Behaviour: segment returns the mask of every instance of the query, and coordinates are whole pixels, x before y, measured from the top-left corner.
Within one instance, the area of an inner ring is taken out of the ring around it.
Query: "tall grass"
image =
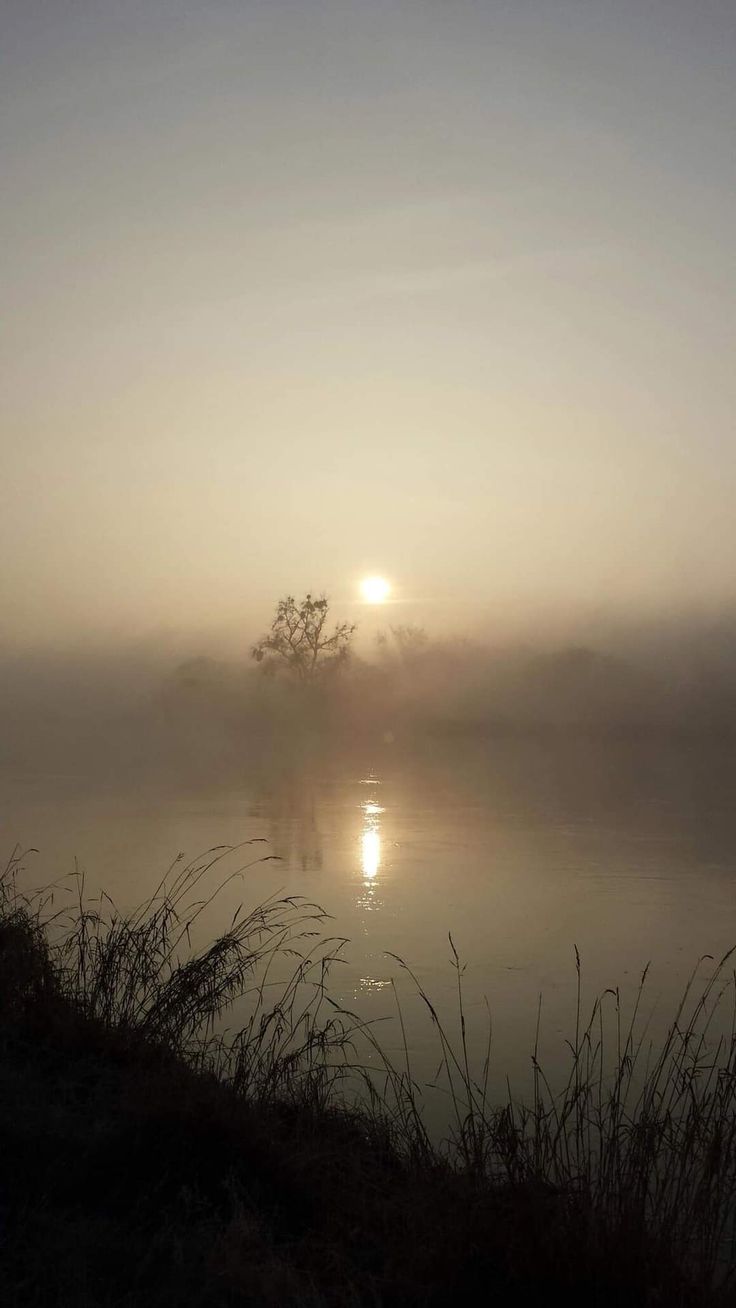
[[[326,1100],[343,1071],[351,1033],[345,1015],[326,1003],[326,981],[330,966],[339,959],[344,940],[327,935],[328,914],[302,897],[275,895],[248,909],[240,902],[227,929],[197,948],[193,943],[207,913],[230,883],[277,856],[254,853],[252,847],[266,842],[252,840],[237,846],[219,846],[188,863],[179,855],[148,899],[128,914],[120,910],[105,892],[95,899],[87,897],[84,874],[78,873],[53,887],[26,894],[19,887],[19,875],[25,855],[16,849],[0,879],[0,920],[15,932],[24,931],[41,957],[56,994],[85,1019],[180,1055],[201,1070],[213,1070],[243,1094],[263,1101],[278,1095]],[[234,1035],[223,1029],[223,1017],[236,1006],[248,1019]],[[251,854],[227,872],[225,863],[246,851]]]
[[[344,941],[327,935],[327,917],[318,906],[299,898],[275,896],[249,910],[237,909],[227,930],[201,947],[195,943],[207,910],[230,882],[266,858],[248,847],[222,847],[189,864],[177,859],[145,904],[124,914],[105,895],[91,904],[79,876],[73,903],[58,907],[59,890],[24,898],[17,883],[22,856],[16,851],[0,881],[0,978],[22,958],[28,975],[21,992],[31,1003],[51,994],[90,1022],[171,1051],[197,1069],[214,1073],[239,1096],[260,1107],[296,1102],[316,1113],[337,1110],[383,1141],[401,1163],[428,1174],[444,1167],[495,1196],[539,1195],[556,1223],[590,1248],[641,1248],[680,1267],[695,1286],[719,1286],[725,1296],[736,1290],[736,981],[731,955],[700,961],[663,1036],[651,1036],[646,1019],[647,971],[627,1012],[619,990],[607,990],[586,1008],[580,960],[576,950],[577,1001],[566,1076],[550,1080],[541,1062],[539,1029],[530,1060],[530,1095],[495,1104],[489,1095],[493,1050],[489,1015],[487,1043],[477,1059],[468,1044],[462,963],[450,936],[451,964],[456,974],[456,1024],[449,1030],[419,979],[399,956],[391,956],[425,1006],[437,1037],[439,1065],[435,1083],[447,1092],[450,1120],[445,1141],[433,1140],[425,1122],[425,1095],[415,1076],[399,997],[396,1016],[403,1034],[403,1057],[389,1058],[375,1027],[335,1004],[328,995],[329,970],[340,960]],[[248,856],[224,877],[224,860],[247,848]],[[235,1033],[223,1026],[234,1007],[244,1018]]]
[[[450,1109],[446,1155],[453,1165],[493,1186],[514,1189],[532,1187],[565,1205],[593,1239],[616,1231],[630,1239],[634,1232],[644,1233],[689,1271],[696,1284],[736,1288],[736,975],[732,949],[719,960],[705,955],[691,973],[673,1018],[659,1039],[648,1036],[649,1022],[644,1018],[648,967],[644,971],[627,1017],[619,989],[609,989],[593,1000],[585,1017],[580,956],[575,949],[577,983],[574,1034],[567,1044],[568,1074],[549,1080],[539,1056],[541,997],[535,1046],[531,1056],[531,1095],[526,1101],[511,1094],[501,1106],[488,1100],[492,1045],[490,1015],[485,1050],[476,1071],[468,1044],[462,977],[464,969],[450,935],[451,963],[457,976],[456,1030],[450,1032],[419,979],[401,957],[390,955],[408,977],[431,1018],[439,1048],[439,1066],[434,1083],[445,1090]],[[371,1032],[366,1032],[385,1070],[383,1084],[368,1091],[379,1111],[389,1112],[397,1141],[426,1160],[437,1153],[422,1120],[421,1091],[413,1076],[403,1020],[399,1009],[404,1041],[403,1067],[390,1061]]]

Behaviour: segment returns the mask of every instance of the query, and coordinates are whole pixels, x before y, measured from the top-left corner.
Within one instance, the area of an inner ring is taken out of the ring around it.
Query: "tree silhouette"
[[[329,633],[326,629],[330,601],[324,596],[315,599],[308,593],[298,604],[293,596],[288,596],[278,602],[270,631],[252,647],[251,656],[270,673],[276,673],[282,668],[288,670],[301,682],[309,684],[336,670],[349,656],[351,639],[356,628],[354,624],[338,623]]]

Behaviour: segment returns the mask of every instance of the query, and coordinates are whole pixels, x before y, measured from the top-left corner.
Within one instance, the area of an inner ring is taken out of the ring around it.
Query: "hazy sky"
[[[733,600],[736,521],[734,510],[736,7],[730,0],[50,0],[0,0],[3,178],[2,619],[10,638],[47,641],[77,634],[261,625],[279,593],[323,588],[347,603],[365,571],[386,574],[422,616],[465,627],[512,613]]]

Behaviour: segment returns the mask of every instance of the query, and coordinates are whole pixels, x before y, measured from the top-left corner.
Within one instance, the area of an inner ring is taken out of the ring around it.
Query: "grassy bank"
[[[462,970],[459,964],[457,1040],[442,1027],[430,1003],[451,1118],[445,1143],[429,1140],[409,1060],[394,1067],[373,1032],[329,1000],[327,974],[339,950],[318,907],[293,899],[274,899],[234,918],[228,930],[207,944],[196,944],[217,880],[220,851],[199,862],[174,866],[146,905],[125,916],[104,900],[90,905],[81,886],[72,907],[58,894],[25,898],[18,889],[19,858],[13,858],[0,884],[0,1199],[3,1303],[22,1305],[357,1305],[528,1304],[563,1298],[583,1305],[726,1305],[736,1300],[733,1239],[736,1208],[736,1041],[724,1014],[735,988],[728,959],[686,995],[664,1040],[651,1046],[635,1011],[625,1020],[618,995],[610,992],[584,1013],[582,996],[570,1042],[570,1075],[564,1087],[549,1087],[535,1056],[529,1105],[488,1102],[488,1062],[474,1070],[464,1039]],[[248,1019],[235,1035],[224,1030],[234,1002]]]

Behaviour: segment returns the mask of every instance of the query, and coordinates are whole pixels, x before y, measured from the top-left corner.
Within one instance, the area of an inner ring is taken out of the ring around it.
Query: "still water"
[[[277,766],[265,759],[199,778],[164,770],[134,782],[67,772],[3,777],[1,848],[9,853],[16,842],[38,848],[27,862],[29,880],[44,885],[71,872],[76,858],[91,887],[102,886],[125,908],[146,896],[179,850],[191,857],[214,845],[264,837],[279,860],[256,865],[228,886],[210,926],[224,925],[241,899],[248,905],[274,891],[303,894],[332,914],[331,931],[349,941],[331,982],[332,995],[348,1007],[371,1019],[395,1014],[394,977],[404,1012],[415,1075],[430,1080],[437,1060],[437,1040],[410,981],[390,955],[399,955],[408,962],[444,1016],[452,1019],[457,980],[450,964],[449,931],[462,958],[469,1034],[479,1060],[491,1011],[496,1077],[526,1078],[541,994],[544,1044],[553,1062],[571,1031],[575,1002],[574,945],[580,950],[586,996],[617,985],[629,994],[648,960],[653,962],[646,1005],[664,1017],[700,954],[721,955],[736,942],[736,751],[690,742],[486,740],[427,744],[423,749],[378,748],[331,754],[322,750]],[[394,1017],[380,1031],[390,1050],[401,1044]]]

